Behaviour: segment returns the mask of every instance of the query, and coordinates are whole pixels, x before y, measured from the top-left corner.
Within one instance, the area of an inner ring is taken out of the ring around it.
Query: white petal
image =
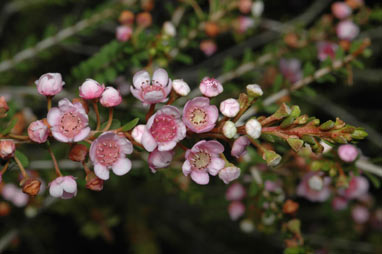
[[[71,140],[71,139],[63,135],[61,132],[55,130],[57,129],[53,128],[51,129],[53,137],[57,140],[61,142],[67,143],[72,141]]]
[[[96,164],[94,167],[94,172],[96,175],[98,177],[103,180],[108,180],[109,178],[110,173],[108,169],[104,166],[99,164]]]
[[[141,101],[143,102],[143,98],[141,96],[140,90],[136,89],[132,86],[130,86],[130,90],[134,97],[135,97]]]
[[[158,143],[158,150],[161,151],[169,151],[173,149],[176,145],[177,143],[174,141],[169,141],[171,142],[162,143]]]
[[[187,176],[190,174],[191,170],[191,166],[188,160],[187,160],[183,163],[182,170],[184,175]]]
[[[214,176],[218,174],[220,170],[224,168],[225,164],[225,161],[223,159],[219,158],[212,158],[211,162],[208,168],[208,172],[212,175]]]
[[[61,197],[63,193],[63,189],[62,186],[53,182],[50,186],[49,191],[50,195],[54,197],[58,197],[57,198]]]
[[[73,193],[77,192],[77,184],[75,180],[71,177],[65,177],[65,178],[64,182],[61,185],[64,191],[69,193]]]
[[[138,72],[133,76],[133,84],[135,88],[139,89],[143,86],[142,85],[146,84],[150,82],[150,76],[148,72],[143,70]],[[144,84],[141,83],[143,82]]]
[[[209,183],[209,177],[208,173],[194,170],[191,173],[191,179],[197,183],[201,185],[205,185]]]
[[[61,117],[60,110],[56,107],[54,107],[50,109],[47,115],[47,120],[49,124],[49,125],[54,126],[58,123]]]
[[[112,169],[115,174],[120,176],[125,174],[129,172],[131,170],[132,164],[130,160],[126,158],[122,158],[117,161],[117,162],[113,164]]]
[[[142,144],[147,151],[150,152],[154,151],[157,146],[157,144],[155,140],[151,134],[146,130],[145,131],[142,137]]]
[[[120,146],[121,152],[125,154],[131,154],[133,151],[133,147],[130,141],[125,138],[119,137],[118,136],[118,141],[117,141]]]
[[[82,129],[79,134],[77,134],[74,138],[74,142],[78,142],[87,138],[91,130],[90,127],[85,127],[87,128]]]
[[[159,68],[154,72],[152,80],[153,80],[153,84],[156,84],[156,81],[160,83],[163,87],[167,85],[168,83],[168,75],[167,71],[161,68]]]

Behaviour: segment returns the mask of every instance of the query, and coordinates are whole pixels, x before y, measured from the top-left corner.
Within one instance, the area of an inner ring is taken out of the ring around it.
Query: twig
[[[382,177],[382,167],[376,165],[371,163],[364,159],[360,159],[355,162],[357,163],[355,163],[357,167],[363,170],[374,174],[380,177]]]

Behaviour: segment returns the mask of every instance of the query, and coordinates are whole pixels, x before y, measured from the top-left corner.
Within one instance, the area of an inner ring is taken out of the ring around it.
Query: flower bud
[[[251,97],[255,98],[259,97],[263,95],[263,92],[260,86],[256,84],[249,84],[249,86],[248,84],[246,88],[247,90],[247,94]]]
[[[347,199],[343,197],[338,196],[336,197],[332,200],[332,206],[334,210],[338,210],[337,211],[346,209],[347,205],[348,205],[348,201]]]
[[[242,184],[236,182],[231,185],[230,185],[225,194],[226,200],[231,201],[235,201],[242,200],[246,195],[246,191]]]
[[[234,166],[230,166],[230,167],[223,168],[223,169],[219,171],[219,178],[226,184],[227,184],[237,179],[240,175],[240,168]]]
[[[44,122],[43,120],[39,120],[31,123],[28,128],[28,135],[31,140],[37,143],[43,143],[47,141],[48,137],[50,132],[48,127]]]
[[[356,147],[350,144],[344,144],[346,145],[341,145],[338,149],[338,154],[341,160],[342,160],[349,163],[353,162],[357,157],[358,156],[358,152]]]
[[[364,0],[345,0],[346,4],[350,6],[352,9],[356,9],[364,5]]]
[[[223,115],[227,117],[235,117],[238,113],[240,111],[240,107],[239,103],[236,99],[230,98],[231,99],[227,99],[220,103],[220,110]]]
[[[354,131],[351,135],[352,138],[355,139],[363,139],[368,136],[368,133],[365,131],[361,129],[358,129]]]
[[[94,191],[101,191],[103,189],[103,185],[104,181],[96,176],[95,173],[91,172],[86,175],[86,188],[87,188]]]
[[[142,138],[144,131],[145,133],[145,127],[146,129],[145,125],[141,125],[143,124],[139,125],[138,125],[133,129],[131,134],[133,138],[137,143],[141,144],[142,142]]]
[[[122,102],[122,98],[119,92],[119,91],[114,88],[109,86],[110,87],[106,87],[105,91],[103,92],[101,97],[100,102],[104,107],[113,107],[117,106]]]
[[[73,161],[80,162],[84,161],[86,157],[88,150],[87,146],[86,146],[82,144],[75,144],[71,149],[69,153],[69,159]]]
[[[4,97],[5,96],[0,96],[0,118],[2,118],[6,117],[7,113],[9,109],[8,105]]]
[[[216,23],[210,22],[206,22],[205,27],[205,31],[208,36],[213,37],[217,36],[219,33],[219,27]]]
[[[235,221],[236,220],[240,217],[244,215],[245,211],[245,207],[243,203],[239,201],[234,201],[232,202],[231,202],[228,208],[228,212],[231,219]]]
[[[370,214],[367,208],[363,206],[359,205],[356,205],[352,210],[351,212],[353,220],[357,223],[359,224],[363,224],[367,222],[369,220]]]
[[[162,27],[164,34],[168,35],[168,36],[172,37],[176,36],[176,29],[172,22],[168,21],[166,21],[165,23],[164,21],[163,28]]]
[[[289,199],[284,203],[283,208],[283,212],[286,214],[291,214],[295,213],[298,209],[299,208],[299,204],[298,203],[293,201]]]
[[[215,42],[211,40],[205,40],[200,43],[200,48],[206,56],[210,56],[216,52],[217,48],[217,46]]]
[[[224,136],[230,139],[234,137],[237,133],[237,129],[234,122],[230,121],[226,121],[224,124],[223,128],[223,132]]]
[[[96,81],[92,79],[86,79],[86,80],[79,88],[79,93],[80,97],[87,100],[99,98],[101,96],[105,89],[105,85],[101,85]]]
[[[0,158],[4,159],[5,160],[10,158],[14,156],[15,150],[15,145],[14,141],[10,140],[0,140]]]
[[[154,151],[149,154],[148,160],[149,166],[152,172],[155,173],[156,171],[156,169],[165,168],[169,166],[173,158],[174,151],[160,151],[157,149],[154,150]]]
[[[251,8],[251,12],[254,17],[260,17],[262,14],[264,10],[264,5],[263,1],[259,0],[258,0],[253,3]]]
[[[116,29],[116,36],[117,40],[121,42],[125,42],[129,40],[131,38],[132,34],[132,29],[128,26],[118,26]]]
[[[261,135],[262,126],[261,126],[260,122],[255,119],[251,119],[245,124],[245,128],[247,135],[249,135],[251,138],[258,139]]]
[[[281,161],[282,157],[278,154],[275,152],[271,150],[265,150],[264,155],[263,153],[263,158],[267,163],[268,166],[277,166]]]
[[[35,81],[38,91],[41,95],[49,96],[53,96],[61,92],[63,85],[64,87],[65,82],[62,81],[62,77],[60,73],[47,73],[42,75],[39,79],[40,80]]]
[[[332,4],[331,9],[334,16],[339,19],[344,19],[351,15],[352,11],[352,10],[350,7],[350,6],[343,2],[336,2]]]
[[[119,17],[119,22],[124,25],[129,25],[133,24],[134,20],[134,15],[135,17],[134,13],[128,10],[126,10],[122,12]]]
[[[187,96],[190,92],[190,88],[186,82],[185,82],[181,79],[177,79],[172,81],[172,87],[177,94],[181,96]]]
[[[323,179],[319,176],[317,175],[312,176],[308,181],[308,184],[311,189],[317,191],[321,191],[323,189],[324,185]]]
[[[148,12],[142,12],[137,15],[136,21],[138,26],[145,28],[151,25],[152,23],[152,17],[150,13]]]
[[[252,4],[252,0],[239,0],[239,4],[238,5],[240,12],[243,12],[241,13],[246,14],[250,12],[251,10]]]
[[[223,92],[223,87],[221,83],[217,80],[213,78],[205,77],[201,82],[199,87],[201,92],[204,96],[210,97],[214,97],[218,95]]]
[[[243,232],[248,233],[252,233],[255,229],[255,227],[252,221],[248,219],[245,219],[240,222],[240,228]]]
[[[36,196],[39,192],[40,191],[41,181],[36,178],[29,178],[25,180],[26,181],[22,183],[22,191],[26,194],[30,195],[31,196]]]
[[[351,21],[347,20],[344,20],[339,23],[336,28],[337,36],[342,40],[348,40],[350,41],[354,39],[359,33],[359,27]]]
[[[237,158],[239,158],[244,155],[246,154],[246,147],[250,144],[250,140],[246,136],[242,136],[240,137],[234,141],[231,152],[231,155]]]

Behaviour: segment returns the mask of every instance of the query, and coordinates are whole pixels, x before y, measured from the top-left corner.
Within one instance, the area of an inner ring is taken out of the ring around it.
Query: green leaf
[[[112,123],[109,129],[111,130],[116,129],[117,129],[121,126],[121,122],[117,119],[113,119],[112,122]],[[100,129],[102,130],[106,127],[107,123],[108,122],[104,122],[104,124],[103,122]]]
[[[24,168],[28,167],[29,163],[29,160],[26,155],[21,152],[18,150],[16,150],[15,153],[15,157],[20,160],[20,161]]]
[[[381,183],[379,179],[380,178],[378,178],[375,176],[369,173],[369,172],[364,171],[362,172],[366,175],[376,188],[380,188],[381,187]]]
[[[283,82],[283,79],[281,74],[278,74],[275,79],[274,83],[273,84],[273,92],[276,92],[280,90]]]
[[[248,193],[250,197],[256,196],[257,192],[258,194],[259,188],[259,187],[257,183],[256,182],[252,182],[249,189],[249,193]]]
[[[17,118],[13,118],[11,121],[11,122],[1,133],[1,134],[6,135],[11,131],[16,124],[18,120]]]
[[[314,65],[310,62],[307,62],[304,66],[303,71],[304,77],[306,77],[313,74],[315,70],[315,69]]]
[[[138,123],[139,122],[139,118],[136,118],[127,123],[123,126],[122,126],[121,130],[125,132],[130,130],[134,128]]]

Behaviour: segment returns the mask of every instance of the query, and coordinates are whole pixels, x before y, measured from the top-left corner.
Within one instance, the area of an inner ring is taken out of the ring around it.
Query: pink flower
[[[340,39],[344,40],[348,40],[350,41],[354,39],[359,33],[359,27],[351,21],[347,20],[344,20],[339,23],[336,28],[337,35]]]
[[[329,42],[324,41],[320,41],[322,42],[317,43],[318,54],[318,58],[320,61],[324,61],[327,57],[331,57],[329,58],[333,59],[335,58],[335,51],[337,50],[338,46],[337,44]]]
[[[12,202],[15,206],[19,207],[23,207],[24,206],[28,203],[29,197],[29,196],[22,192],[22,190],[15,185],[13,184],[5,184],[2,189],[2,195],[5,200]]]
[[[334,2],[331,7],[333,15],[337,18],[340,19],[344,19],[351,15],[352,11],[352,9],[346,3],[342,2]]]
[[[122,102],[122,98],[119,91],[114,88],[109,86],[110,87],[106,87],[105,92],[104,90],[101,96],[100,103],[105,107],[113,107],[117,106]]]
[[[209,141],[203,140],[195,144],[191,149],[186,151],[186,160],[183,165],[182,168],[184,175],[187,176],[191,174],[191,179],[197,183],[203,185],[208,184],[209,180],[209,174],[213,176],[217,175],[220,170],[225,167],[225,161],[218,156],[224,152],[224,147],[218,142],[214,140]]]
[[[246,151],[246,147],[250,144],[250,141],[248,137],[244,136],[240,136],[239,138],[234,141],[231,152],[231,155],[237,158],[239,158],[247,153]]]
[[[47,125],[46,126],[42,120],[38,120],[31,123],[28,128],[28,135],[31,140],[37,143],[45,143],[49,135],[49,129]]]
[[[223,115],[229,117],[235,117],[238,113],[240,110],[240,106],[239,102],[236,99],[230,98],[225,100],[220,104],[220,110]]]
[[[116,29],[116,36],[117,40],[121,42],[125,42],[129,40],[131,37],[132,33],[132,29],[128,26],[125,26],[121,25],[123,26],[118,26]]]
[[[347,199],[344,198],[340,196],[335,197],[332,201],[332,205],[333,209],[339,211],[337,210],[342,210],[346,209],[346,208],[348,204],[348,203]]]
[[[97,176],[98,177],[103,180],[109,180],[110,169],[112,169],[114,173],[119,176],[123,175],[127,173],[131,170],[132,165],[130,160],[126,158],[126,154],[131,154],[133,151],[133,147],[129,140],[116,134],[112,132],[105,132],[96,139],[92,144],[90,148],[89,155],[91,160],[94,165],[94,171]]]
[[[152,172],[155,173],[156,171],[156,169],[165,168],[169,166],[172,160],[174,153],[174,151],[160,151],[157,149],[154,150],[154,151],[149,154],[148,160],[149,166]]]
[[[214,105],[210,105],[209,99],[204,97],[197,97],[193,99],[188,101],[187,102],[184,107],[183,114],[183,121],[188,128],[192,131],[196,133],[200,133],[207,132],[213,129],[217,120],[219,115],[217,107]]]
[[[242,200],[246,195],[246,191],[242,184],[236,182],[231,185],[230,185],[225,194],[226,200],[231,201]]]
[[[179,95],[182,96],[187,96],[190,92],[190,88],[186,82],[181,79],[175,79],[177,80],[173,80],[172,85],[173,90]]]
[[[65,83],[65,82],[62,81],[62,77],[60,73],[47,73],[42,75],[39,79],[40,80],[35,81],[38,91],[41,95],[49,96],[53,96],[61,92],[62,88]]]
[[[367,222],[369,220],[370,214],[367,208],[363,206],[359,205],[355,205],[357,206],[354,206],[351,212],[353,220],[357,223],[359,224],[363,224]]]
[[[216,52],[217,48],[217,46],[215,42],[211,40],[205,40],[200,43],[200,49],[206,56],[210,56]]]
[[[88,117],[84,108],[82,104],[78,102],[73,104],[66,98],[59,101],[59,107],[54,107],[49,110],[47,117],[48,122],[51,127],[51,131],[54,138],[61,142],[78,142],[84,139],[88,136],[90,132],[90,128],[88,126]]]
[[[283,75],[289,82],[294,83],[302,79],[303,75],[301,69],[301,64],[299,60],[294,58],[292,59],[281,59],[280,62],[280,70]]]
[[[227,184],[238,178],[239,178],[240,174],[240,168],[233,166],[229,167],[226,167],[219,171],[219,178],[226,184]]]
[[[171,91],[172,87],[172,83],[168,76],[167,71],[159,67],[153,74],[151,84],[150,81],[150,76],[148,72],[143,70],[136,73],[133,78],[133,84],[130,88],[133,95],[138,99],[144,103],[149,104],[153,104],[166,101],[168,96]]]
[[[342,160],[349,163],[353,162],[357,157],[358,156],[358,152],[356,147],[350,144],[344,144],[346,145],[341,145],[338,149],[338,154],[341,160]]]
[[[0,158],[5,160],[10,158],[13,157],[16,149],[15,144],[13,140],[6,140],[2,139],[4,140],[0,140]]]
[[[179,141],[185,138],[186,134],[186,128],[184,124],[181,120],[181,114],[177,108],[173,106],[167,105],[158,110],[153,116],[152,115],[149,119],[146,125],[145,131],[142,137],[142,144],[147,151],[152,152],[156,147],[160,151],[168,151],[173,149]]]
[[[369,183],[365,177],[359,176],[353,176],[351,180],[350,179],[348,188],[338,190],[339,194],[343,195],[345,198],[350,199],[357,199],[362,197],[366,194],[367,194],[369,187]]]
[[[79,93],[80,97],[87,100],[99,98],[101,96],[105,89],[105,85],[101,85],[96,81],[92,79],[86,79],[86,80],[79,88]]]
[[[277,191],[281,190],[281,186],[280,182],[276,181],[274,181],[266,180],[264,183],[264,188],[266,191],[273,192],[279,192]]]
[[[329,198],[330,194],[329,183],[330,185],[330,178],[324,177],[326,178],[322,179],[319,173],[314,172],[310,172],[306,174],[305,174],[297,189],[297,195],[302,196],[309,200],[313,202],[321,202],[325,201]]]
[[[228,212],[231,219],[235,221],[236,220],[242,216],[244,215],[245,211],[245,207],[243,203],[239,201],[234,201],[230,203],[228,207]]]
[[[77,184],[74,177],[72,176],[61,176],[59,177],[58,177],[50,183],[49,184],[49,191],[50,195],[57,198],[68,199],[73,198],[77,193]]]
[[[141,144],[142,142],[142,138],[145,131],[146,126],[142,124],[140,125],[138,125],[133,129],[131,134],[133,138],[137,143]]]
[[[255,24],[253,19],[249,17],[243,16],[239,16],[237,20],[237,31],[240,33],[244,33],[249,29],[253,27],[254,25]]]
[[[213,78],[205,77],[201,82],[199,88],[201,92],[204,96],[210,97],[214,97],[218,95],[223,92],[223,87],[221,83],[217,80]]]

